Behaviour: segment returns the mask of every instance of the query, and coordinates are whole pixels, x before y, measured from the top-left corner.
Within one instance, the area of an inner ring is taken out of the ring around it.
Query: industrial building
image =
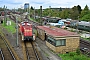
[[[64,53],[76,51],[76,50],[79,46],[79,44],[80,36],[76,33],[65,30],[60,28],[49,26],[37,26],[38,37],[42,39],[43,40],[45,40],[47,46],[52,50],[59,53]]]
[[[29,3],[25,3],[24,6],[25,11],[28,12],[29,10]]]

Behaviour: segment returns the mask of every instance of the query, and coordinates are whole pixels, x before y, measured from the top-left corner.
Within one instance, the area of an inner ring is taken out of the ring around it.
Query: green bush
[[[16,28],[15,30],[16,25],[14,21],[11,20],[11,25],[4,25],[4,23],[1,25],[8,30],[7,31],[12,33],[16,33]],[[8,17],[8,19],[9,19],[9,18]],[[6,24],[6,23],[5,22],[5,24]]]
[[[80,57],[75,57],[74,60],[82,60],[82,58]]]
[[[33,31],[37,37],[37,30],[35,28]]]
[[[77,54],[75,52],[71,52],[70,51],[69,56],[73,56]]]
[[[80,55],[81,53],[79,49],[76,50],[77,55]]]
[[[78,55],[80,56],[74,56],[73,60],[90,60],[90,58],[87,57],[83,55]]]
[[[90,60],[90,58],[86,56],[81,54],[79,55],[75,52],[69,52],[71,53],[63,54],[58,54],[58,57],[59,55],[62,59],[63,60]]]

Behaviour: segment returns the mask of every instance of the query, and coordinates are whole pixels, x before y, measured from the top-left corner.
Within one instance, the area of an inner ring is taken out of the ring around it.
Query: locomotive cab
[[[25,40],[31,41],[35,40],[35,34],[33,34],[33,31],[32,24],[31,24],[26,21],[22,23],[21,22],[20,30],[22,37],[23,42]]]

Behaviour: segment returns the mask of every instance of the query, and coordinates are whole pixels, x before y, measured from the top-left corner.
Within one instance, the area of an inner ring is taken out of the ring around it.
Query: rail
[[[26,52],[27,58],[27,60],[40,60],[39,56],[36,50],[34,44],[33,46],[33,42],[24,42]],[[29,44],[31,45],[28,45]],[[30,53],[30,51],[31,51],[31,52]]]
[[[90,57],[90,42],[82,39],[80,39],[80,43],[81,47],[80,48],[81,52],[89,57]]]
[[[37,60],[41,60],[40,59],[36,50],[32,42],[31,42],[34,52],[36,56]]]
[[[82,39],[80,39],[80,43],[84,44],[85,45],[90,47],[90,42]]]
[[[0,49],[1,59],[4,60],[5,60],[2,50],[3,49]]]
[[[9,46],[5,40],[3,36],[0,35],[0,39],[1,37],[4,42],[7,48],[11,55],[13,59],[14,60],[16,60]]]
[[[26,43],[24,43],[26,51],[27,59],[30,60],[30,58],[27,47],[26,48]]]

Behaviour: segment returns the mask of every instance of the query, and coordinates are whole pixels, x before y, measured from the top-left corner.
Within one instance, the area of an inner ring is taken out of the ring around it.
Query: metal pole
[[[17,48],[19,46],[18,43],[18,26],[17,15],[16,17],[16,28],[17,32],[16,30],[17,34],[17,38],[16,42]]]
[[[42,26],[42,6],[40,6],[40,22]]]
[[[28,6],[28,14],[29,12],[29,4]]]
[[[78,22],[79,24],[78,20],[76,24],[76,30],[78,34]]]
[[[35,18],[35,6],[34,8],[34,20]]]
[[[79,16],[78,16],[77,27],[76,25],[77,32],[78,34],[78,28],[79,20]]]
[[[30,13],[30,7],[29,10],[29,18],[30,16],[31,11]]]
[[[7,22],[7,5],[6,8],[6,13],[5,11],[6,19],[6,24]]]
[[[5,4],[4,6],[4,27],[6,24],[6,20],[5,9]]]

